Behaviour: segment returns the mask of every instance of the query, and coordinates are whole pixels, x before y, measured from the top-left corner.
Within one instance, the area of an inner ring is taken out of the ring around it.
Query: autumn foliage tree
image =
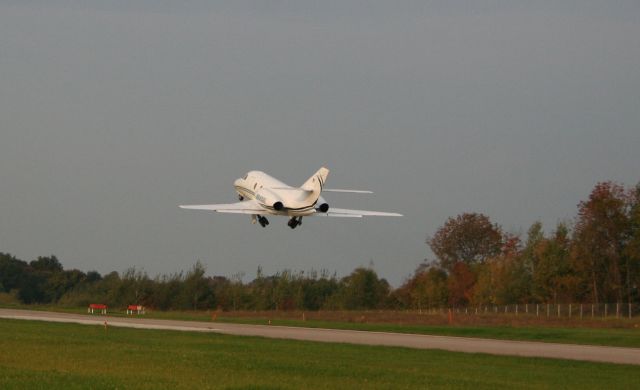
[[[574,231],[572,256],[574,265],[588,283],[587,289],[592,301],[596,303],[607,301],[621,302],[629,297],[631,289],[631,258],[626,256],[625,248],[632,234],[630,212],[632,205],[630,195],[621,185],[610,182],[603,182],[597,184],[591,193],[588,200],[580,202],[578,216]]]
[[[453,218],[449,218],[433,237],[426,240],[438,260],[440,266],[452,273],[457,263],[463,263],[468,266],[482,263],[487,259],[498,254],[501,248],[502,240],[501,228],[496,224],[492,224],[488,217],[482,214],[474,213],[465,213]]]
[[[502,235],[501,228],[496,224],[492,224],[488,217],[482,214],[474,213],[465,213],[453,218],[449,218],[433,237],[426,240],[437,259],[437,264],[448,273],[449,303],[456,305],[466,304],[472,301],[474,287],[476,283],[480,267],[488,259],[500,253],[502,242]]]
[[[640,183],[630,192],[629,203],[630,201],[629,216],[629,238],[624,253],[626,264],[628,268],[626,273],[627,277],[628,295],[629,301],[636,301],[640,300],[640,294],[639,290],[640,286]]]
[[[407,308],[416,309],[420,311],[424,309],[438,308],[446,305],[448,301],[447,273],[439,267],[427,263],[423,263],[415,270],[414,274],[403,283],[404,284],[394,291],[394,295],[401,305]]]
[[[567,226],[560,222],[550,237],[543,237],[532,244],[531,249],[533,258],[532,289],[533,300],[537,302],[555,303],[582,300],[583,283],[576,276],[570,261],[571,240]]]

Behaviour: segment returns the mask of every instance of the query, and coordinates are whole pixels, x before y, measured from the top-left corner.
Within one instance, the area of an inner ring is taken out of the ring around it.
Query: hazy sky
[[[640,3],[636,1],[300,1],[0,1],[0,250],[28,261],[40,255],[56,254],[66,268],[107,272],[135,266],[153,275],[188,269],[199,258],[211,274],[230,276],[244,271],[250,280],[260,265],[267,274],[288,268],[295,270],[326,269],[341,276],[372,261],[377,272],[397,287],[429,253],[424,240],[449,218],[463,212],[482,212],[511,232],[525,232],[534,221],[541,220],[548,232],[561,220],[575,217],[576,206],[600,180],[612,180],[634,186],[640,179]],[[302,183],[323,164],[331,169],[328,187],[374,190],[375,195],[327,194],[326,199],[335,207],[402,212],[405,218],[336,219],[308,217],[300,228],[290,231],[284,218],[273,218],[267,230],[250,224],[250,217],[181,210],[177,204],[234,202],[233,180],[250,170],[261,169],[294,186]]]

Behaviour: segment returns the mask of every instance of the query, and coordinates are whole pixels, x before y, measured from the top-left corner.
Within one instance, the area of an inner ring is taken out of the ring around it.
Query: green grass
[[[479,326],[435,326],[405,325],[316,321],[286,320],[274,319],[271,325],[355,330],[451,336],[512,340],[549,342],[574,344],[631,347],[640,347],[640,329],[594,328],[568,328],[524,327],[497,326],[493,327]],[[253,324],[265,324],[265,319],[231,318],[219,317],[218,321],[223,322]]]
[[[470,326],[400,325],[396,324],[344,322],[312,320],[273,319],[271,325],[355,330],[423,334],[513,340],[549,342],[573,344],[596,345],[640,348],[640,328],[584,328],[568,327],[564,328],[554,327]],[[194,321],[211,321],[211,316],[205,312],[154,311],[146,314],[144,318],[149,318]],[[20,309],[55,311],[71,313],[86,314],[86,308],[67,308],[54,306],[21,305],[19,306],[3,306]],[[223,312],[217,319],[218,322],[253,324],[267,324],[267,319],[261,318],[225,317]],[[125,312],[109,312],[109,316],[127,317]]]
[[[105,331],[103,327],[30,321],[0,320],[0,388],[162,388],[309,389],[392,388],[532,388],[578,388],[583,389],[616,388],[632,388],[637,385],[640,367],[633,366],[532,358],[522,358],[399,348],[306,342],[185,332],[112,328]]]

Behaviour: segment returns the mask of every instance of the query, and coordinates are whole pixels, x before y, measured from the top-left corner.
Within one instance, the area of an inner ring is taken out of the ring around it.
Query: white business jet
[[[264,228],[270,223],[264,215],[289,216],[288,226],[293,229],[302,223],[302,217],[309,216],[345,217],[358,218],[365,216],[402,216],[401,214],[384,212],[330,208],[329,205],[321,195],[322,192],[361,193],[371,193],[371,191],[366,191],[335,189],[325,189],[324,187],[329,171],[326,167],[322,167],[299,188],[292,187],[261,171],[250,171],[242,178],[237,179],[234,183],[240,202],[228,204],[190,205],[181,205],[180,207],[186,209],[206,210],[226,213],[249,214],[253,224],[258,223]]]

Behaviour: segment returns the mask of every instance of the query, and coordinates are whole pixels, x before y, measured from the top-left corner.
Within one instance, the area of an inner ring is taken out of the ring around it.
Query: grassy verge
[[[513,340],[593,345],[628,347],[640,347],[640,330],[634,329],[586,328],[577,328],[511,327],[507,326],[485,327],[463,326],[430,326],[408,325],[379,324],[342,323],[318,321],[284,320],[274,319],[270,324],[278,326],[291,326],[355,330],[387,332],[421,334]],[[219,322],[254,324],[265,324],[264,319],[256,319],[227,317],[218,317]]]
[[[0,320],[0,388],[195,388],[278,389],[319,388],[327,389],[362,388],[533,388],[633,388],[637,383],[638,367],[632,366],[531,358],[521,358],[398,348],[317,343],[183,332],[110,328],[106,331],[101,327],[31,321]]]
[[[520,326],[502,325],[488,326],[460,325],[426,325],[383,323],[370,323],[335,321],[312,319],[307,320],[278,317],[277,313],[267,317],[257,315],[253,317],[243,316],[233,316],[223,312],[215,320],[221,322],[265,325],[271,321],[271,325],[355,330],[422,334],[514,340],[564,343],[575,344],[632,347],[640,348],[640,328],[596,327],[579,328],[573,327]],[[145,318],[197,321],[212,321],[212,314],[205,312],[154,311],[146,314]],[[54,311],[82,314],[86,314],[86,308],[64,308],[53,306],[20,306],[15,308]],[[109,312],[110,316],[126,317],[125,312]]]

